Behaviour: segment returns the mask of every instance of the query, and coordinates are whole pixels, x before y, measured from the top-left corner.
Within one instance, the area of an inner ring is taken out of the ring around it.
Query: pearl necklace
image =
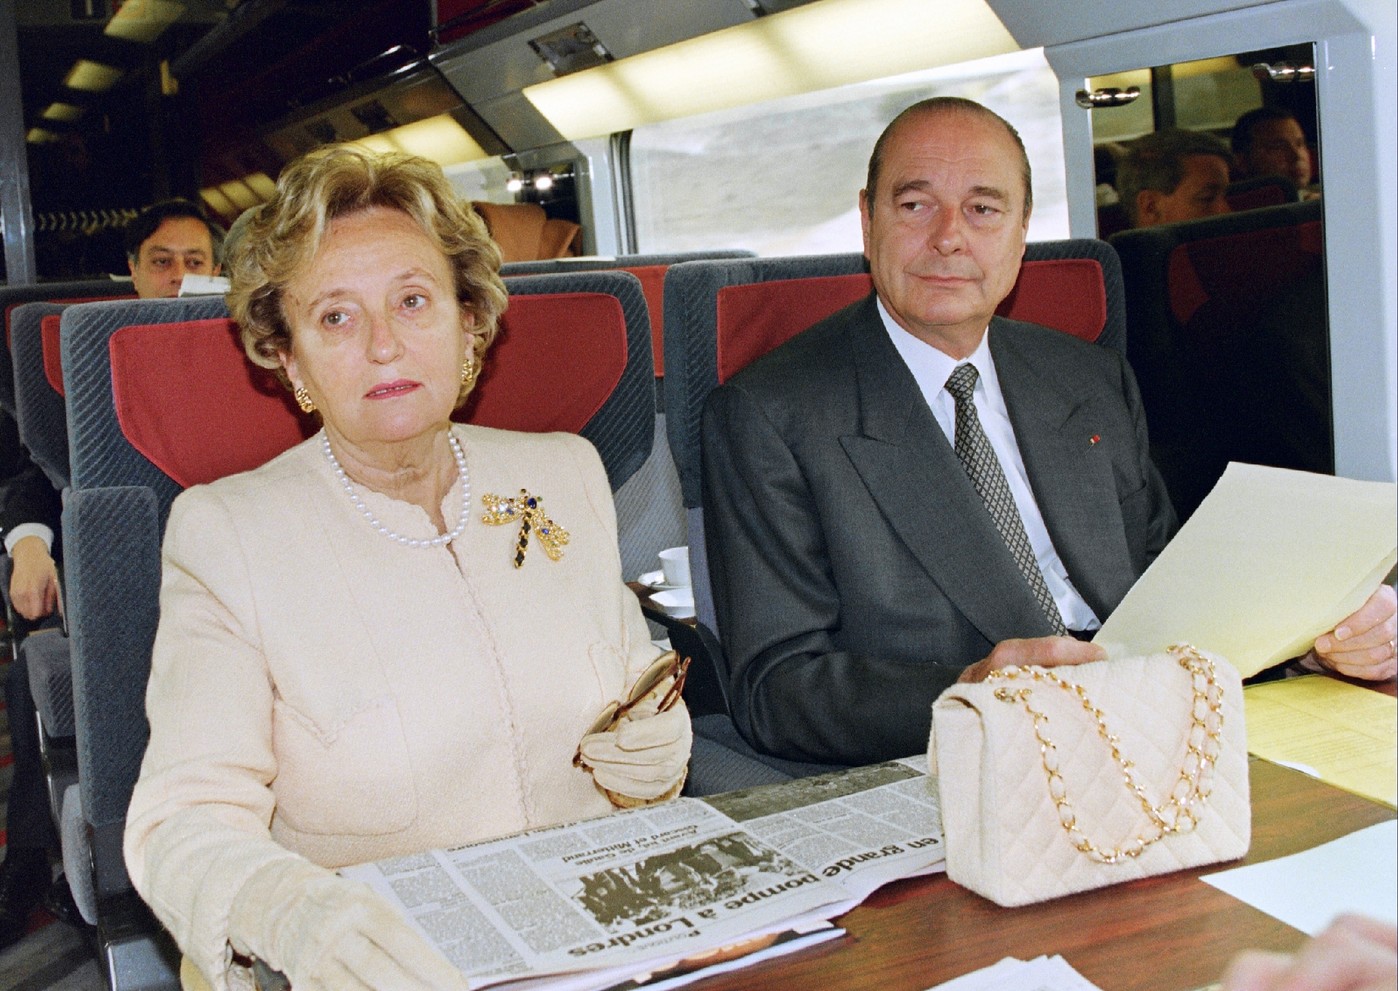
[[[321,447],[326,458],[351,501],[374,529],[384,536],[402,545],[417,548],[433,548],[445,546],[463,533],[469,519],[470,492],[466,461],[461,447],[454,434],[448,433],[448,439],[458,470],[462,485],[462,497],[459,518],[454,528],[449,532],[430,539],[416,539],[394,532],[379,520],[355,490],[354,486],[334,454],[327,435],[322,435]]]

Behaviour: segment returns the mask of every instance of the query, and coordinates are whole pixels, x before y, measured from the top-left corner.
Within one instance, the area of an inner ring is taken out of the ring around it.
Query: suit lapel
[[[1102,431],[1093,403],[1082,401],[1072,390],[1072,372],[1045,365],[1045,357],[996,317],[991,326],[990,346],[1010,417],[1032,489],[1055,548],[1075,587],[1101,619],[1106,617],[1134,576],[1113,574],[1106,563],[1130,560],[1121,526],[1110,525],[1121,513],[1108,449],[1093,440]]]
[[[888,338],[871,297],[851,324],[849,346],[854,359],[862,430],[839,441],[887,523],[955,607],[993,643],[1033,631],[1049,634],[1048,623],[980,498],[924,400],[914,378]]]

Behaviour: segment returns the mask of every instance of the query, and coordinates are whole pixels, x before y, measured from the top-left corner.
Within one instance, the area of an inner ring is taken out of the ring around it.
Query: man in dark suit
[[[706,541],[720,633],[731,664],[730,700],[738,730],[758,749],[792,759],[854,764],[920,753],[927,747],[931,703],[945,687],[1011,664],[1068,665],[1102,658],[1102,649],[1086,641],[1171,537],[1177,521],[1149,454],[1144,416],[1133,375],[1120,354],[1044,328],[993,317],[1017,278],[1032,201],[1029,161],[1017,133],[997,115],[970,100],[936,99],[914,105],[894,120],[875,146],[859,209],[876,294],[841,311],[749,366],[711,394],[704,416],[703,446]],[[1340,661],[1385,662],[1392,677],[1393,595],[1386,588],[1339,633],[1317,643]]]
[[[33,700],[24,663],[12,663],[4,686],[13,758],[13,770],[7,804],[7,842],[5,859],[0,865],[0,950],[23,937],[31,910],[43,900],[52,880],[47,851],[58,848],[58,839],[51,815],[40,759]],[[0,535],[10,556],[11,581],[7,589],[15,628],[10,635],[22,636],[29,628],[55,613],[58,595],[57,571],[52,552],[60,514],[60,496],[20,442],[17,425],[8,414],[0,410]]]

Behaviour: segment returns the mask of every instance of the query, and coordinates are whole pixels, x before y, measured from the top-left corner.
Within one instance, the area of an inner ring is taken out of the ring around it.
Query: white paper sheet
[[[1094,639],[1115,657],[1155,653],[1182,641],[1227,657],[1245,677],[1307,651],[1315,638],[1355,611],[1377,587],[1398,560],[1398,484],[1362,481],[1231,462],[1214,489],[1118,606]]]
[[[1390,820],[1297,854],[1200,877],[1204,881],[1314,937],[1340,913],[1355,912],[1392,922],[1398,921],[1398,820]]]
[[[1028,961],[1006,958],[990,966],[936,986],[930,991],[1101,991],[1098,987],[1084,978],[1059,955],[1049,957],[1041,956]]]

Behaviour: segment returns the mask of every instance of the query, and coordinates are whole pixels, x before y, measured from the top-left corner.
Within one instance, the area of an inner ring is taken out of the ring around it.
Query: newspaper
[[[725,956],[790,948],[839,933],[825,921],[841,915],[889,880],[943,869],[944,855],[935,787],[922,756],[698,799],[688,798],[484,842],[347,868],[342,873],[372,885],[479,987],[509,985],[513,991],[544,983],[559,990],[634,987],[642,980],[722,962]]]

